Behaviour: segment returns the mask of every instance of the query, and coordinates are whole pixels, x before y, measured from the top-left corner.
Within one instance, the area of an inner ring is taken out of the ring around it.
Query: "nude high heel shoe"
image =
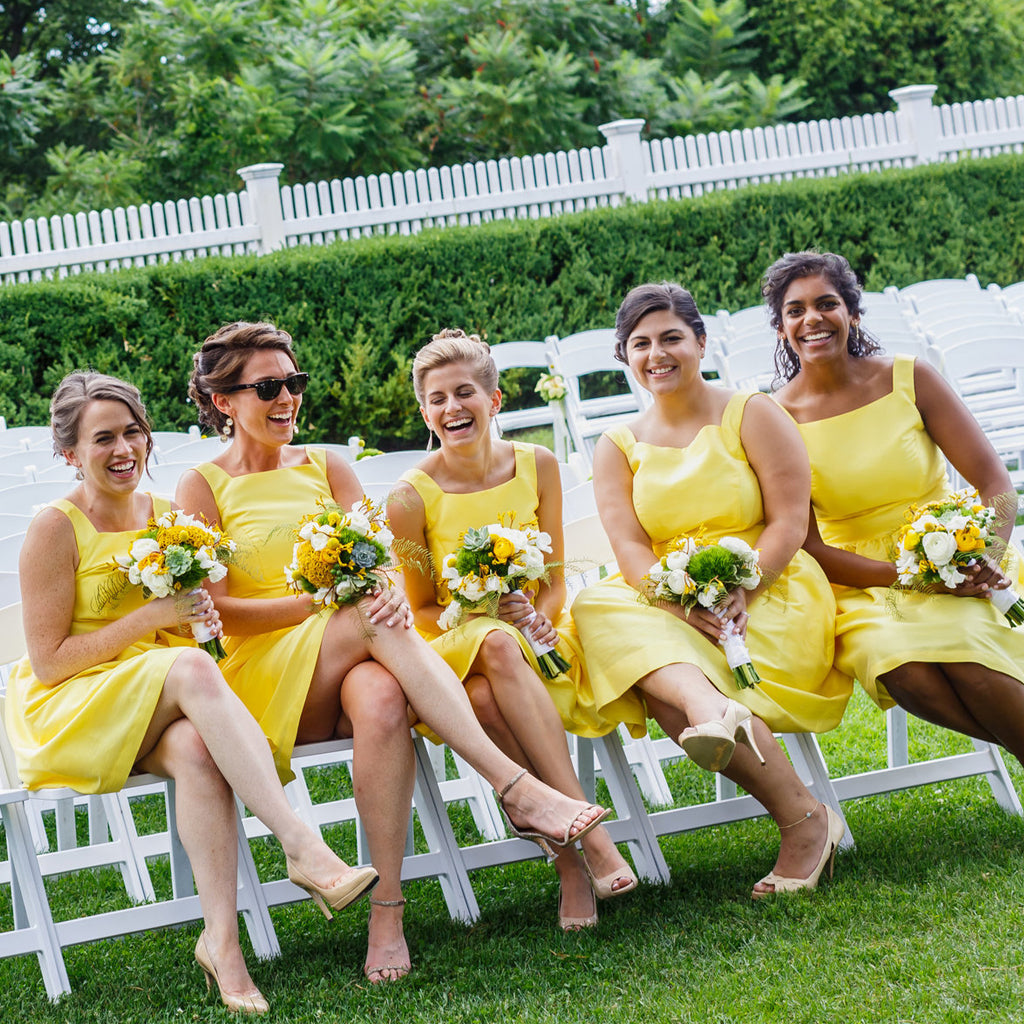
[[[241,996],[225,993],[221,987],[218,974],[207,949],[205,941],[205,932],[202,932],[197,942],[194,954],[195,958],[205,975],[207,993],[211,988],[212,984],[216,983],[222,1004],[230,1011],[258,1015],[266,1014],[269,1010],[269,1003],[258,989],[253,993]]]
[[[730,698],[722,718],[687,728],[679,737],[679,744],[694,763],[708,771],[718,772],[727,767],[732,758],[737,742],[742,742],[751,749],[763,766],[765,760],[758,747],[754,735],[751,711]]]
[[[379,879],[377,872],[371,867],[351,868],[334,887],[320,887],[310,879],[292,861],[286,860],[289,881],[307,891],[329,921],[333,916],[331,910],[341,910],[372,889]]]
[[[835,857],[839,843],[845,831],[845,824],[842,818],[827,805],[821,805],[825,807],[827,821],[827,834],[818,863],[810,875],[802,879],[792,878],[778,875],[773,871],[759,881],[775,886],[773,892],[752,891],[752,899],[768,898],[780,893],[804,890],[814,890],[827,863],[830,878],[832,877]],[[806,818],[790,824],[779,828],[789,828],[802,823]]]

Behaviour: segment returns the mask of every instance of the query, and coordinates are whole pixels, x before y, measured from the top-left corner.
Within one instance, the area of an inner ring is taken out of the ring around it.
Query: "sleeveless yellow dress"
[[[528,663],[542,678],[567,730],[585,737],[603,736],[623,721],[636,737],[646,734],[645,709],[635,693],[623,693],[598,704],[591,689],[582,651],[571,618],[564,610],[555,625],[560,637],[557,649],[572,667],[551,681],[542,676],[536,656],[518,628],[493,617],[473,617],[446,633],[421,631],[462,681],[466,679],[484,638],[493,631],[502,631],[516,639]],[[445,606],[453,600],[438,571],[444,558],[459,547],[464,531],[498,521],[499,516],[514,513],[516,523],[536,525],[539,506],[535,446],[513,441],[515,453],[515,475],[510,480],[495,487],[471,493],[450,493],[442,491],[432,478],[418,468],[406,472],[401,478],[415,489],[425,505],[426,539],[434,570],[435,593],[438,604]]]
[[[800,549],[777,581],[750,604],[746,644],[762,681],[753,688],[737,688],[722,648],[667,610],[646,603],[620,575],[591,586],[578,595],[571,608],[587,656],[595,698],[600,702],[625,693],[646,674],[670,664],[696,665],[720,692],[746,706],[774,731],[826,731],[838,725],[852,690],[852,680],[833,668],[835,603],[823,571],[807,553]],[[627,457],[633,476],[633,500],[638,518],[659,558],[674,538],[703,531],[703,540],[710,543],[728,535],[738,537],[755,547],[765,522],[759,483],[742,447],[739,430],[749,393],[739,393],[730,398],[720,425],[705,425],[687,448],[663,447],[637,441],[627,427],[617,427],[606,434]]]
[[[317,500],[334,501],[326,473],[326,452],[323,448],[307,447],[308,464],[233,477],[210,462],[195,467],[210,485],[219,511],[221,528],[239,545],[239,556],[228,568],[227,586],[230,596],[249,598],[278,598],[292,594],[285,585],[284,568],[292,559],[295,525],[303,515],[317,510]],[[324,609],[298,624],[264,634],[224,637],[227,656],[219,665],[227,681],[259,723],[270,744],[279,776],[285,782],[295,777],[289,765],[299,723],[326,627],[333,610]]]
[[[943,455],[928,434],[915,403],[914,358],[896,354],[893,364],[893,389],[889,394],[857,409],[822,420],[797,424],[810,453],[812,472],[812,504],[823,540],[829,545],[883,561],[894,561],[897,534],[909,506],[942,498],[951,492]],[[892,590],[884,587],[862,589],[834,585],[837,604],[836,637],[836,666],[859,680],[870,697],[884,709],[895,705],[878,676],[908,662],[975,663],[1024,681],[1024,631],[1011,629],[1005,617],[986,599]],[[1007,572],[1024,594],[1024,579],[1017,551],[1009,549]]]
[[[116,792],[125,784],[155,710],[168,672],[181,650],[194,645],[191,641],[160,630],[135,642],[115,658],[89,668],[52,687],[41,683],[34,675],[27,655],[14,667],[9,678],[5,709],[5,725],[16,755],[20,780],[29,790],[67,786],[83,793]],[[115,555],[126,555],[138,530],[98,533],[83,512],[71,502],[62,498],[50,504],[65,514],[73,525],[79,556],[70,636],[88,635],[143,605],[142,587],[128,584],[127,576],[111,569]],[[153,496],[154,516],[169,511],[169,501]]]

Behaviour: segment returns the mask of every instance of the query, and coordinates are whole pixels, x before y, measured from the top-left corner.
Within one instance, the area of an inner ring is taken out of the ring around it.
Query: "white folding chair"
[[[536,426],[551,425],[553,432],[553,450],[559,459],[566,458],[568,437],[561,402],[545,402],[538,398],[538,404],[515,410],[501,410],[494,419],[500,435],[508,430],[518,430]],[[546,372],[550,367],[545,342],[533,341],[513,341],[491,346],[491,354],[499,373],[518,368],[540,369]]]
[[[58,498],[65,497],[70,488],[67,480],[45,480],[28,483],[22,483],[0,489],[0,512],[24,514],[33,514],[40,507]]]
[[[25,538],[25,530],[0,537],[0,571],[9,572],[17,572],[19,555]]]

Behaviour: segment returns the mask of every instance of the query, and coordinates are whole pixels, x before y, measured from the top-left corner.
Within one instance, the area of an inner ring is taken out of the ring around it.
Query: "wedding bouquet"
[[[146,528],[138,533],[127,554],[114,557],[117,569],[127,574],[130,583],[142,586],[144,597],[166,597],[178,592],[193,592],[205,581],[217,582],[227,574],[226,564],[235,552],[235,543],[204,521],[179,510],[171,510],[150,520]],[[218,661],[226,655],[219,639],[204,622],[190,623],[193,635],[201,647]]]
[[[996,510],[982,502],[977,490],[965,489],[955,492],[946,498],[910,508],[907,513],[907,524],[900,529],[898,537],[898,553],[895,564],[900,585],[921,588],[939,583],[952,590],[967,577],[960,569],[975,565],[978,557],[1001,542],[994,529],[997,517]],[[1024,623],[1024,603],[1012,589],[990,590],[987,595],[1014,627]]]
[[[355,601],[379,587],[390,587],[390,580],[380,570],[391,567],[389,550],[393,539],[381,508],[364,497],[348,511],[321,501],[321,511],[304,515],[296,526],[292,560],[284,569],[287,587],[297,593],[309,594],[315,603],[332,609]]]
[[[566,386],[563,378],[557,374],[544,373],[540,377],[534,390],[547,402],[559,401],[566,396]]]
[[[458,625],[466,610],[479,611],[496,617],[499,598],[506,593],[521,593],[520,583],[544,578],[547,574],[543,554],[551,552],[551,535],[530,527],[516,529],[496,523],[465,531],[460,549],[444,557],[440,574],[453,598],[438,620],[441,630],[448,630]],[[533,651],[545,676],[553,679],[571,666],[553,647],[536,642],[529,631],[531,619],[517,625]]]
[[[726,536],[715,544],[701,545],[692,537],[677,538],[666,553],[650,570],[647,577],[653,585],[653,598],[681,604],[686,610],[698,606],[714,611],[730,591],[738,587],[749,590],[756,589],[761,579],[758,552],[741,539]],[[730,620],[725,626],[721,642],[736,683],[741,688],[754,686],[761,680],[752,663],[745,641]]]

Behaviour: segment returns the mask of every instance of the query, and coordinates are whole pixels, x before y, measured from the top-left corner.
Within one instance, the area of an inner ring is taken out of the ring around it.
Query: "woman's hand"
[[[180,592],[158,601],[171,602],[174,610],[176,621],[170,624],[170,629],[175,627],[183,635],[190,635],[190,628],[193,623],[204,622],[218,637],[223,636],[223,630],[219,614],[209,593],[202,588],[187,592]]]
[[[680,617],[714,643],[719,643],[723,637],[726,624],[732,622],[739,635],[745,637],[748,619],[746,590],[738,589],[730,592],[714,611],[698,606],[687,611],[679,604],[671,608]]]
[[[982,557],[975,565],[962,567],[960,571],[967,577],[953,589],[938,585],[933,592],[951,594],[956,596],[985,597],[993,590],[1003,590],[1011,586],[1011,581],[1001,570],[998,565]]]
[[[406,629],[413,628],[413,612],[403,590],[396,586],[392,585],[387,587],[379,588],[363,602],[365,611],[371,624],[377,625],[383,622],[388,628],[400,624]]]
[[[560,636],[548,617],[534,608],[529,598],[523,592],[506,594],[501,597],[498,604],[497,617],[521,630],[525,629],[536,642],[546,645],[556,645]]]

